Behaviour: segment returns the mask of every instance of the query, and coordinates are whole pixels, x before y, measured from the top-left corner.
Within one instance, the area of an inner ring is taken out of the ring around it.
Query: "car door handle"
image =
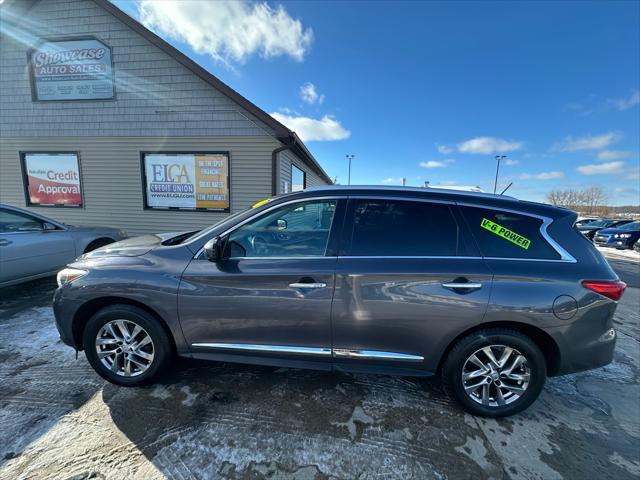
[[[289,284],[289,287],[292,288],[313,289],[324,288],[328,285],[326,283],[318,282],[310,283],[296,282],[298,283],[293,283]]]
[[[448,283],[443,283],[442,286],[449,289],[456,290],[460,289],[469,290],[473,290],[482,288],[482,283],[470,282],[450,282]]]
[[[11,244],[13,242],[8,240],[2,239],[0,239],[0,247],[3,246],[7,246]]]

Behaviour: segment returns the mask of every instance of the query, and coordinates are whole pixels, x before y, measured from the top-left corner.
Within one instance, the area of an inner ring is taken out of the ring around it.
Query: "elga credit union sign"
[[[25,153],[23,159],[23,173],[26,180],[27,199],[29,205],[59,205],[82,206],[82,194],[77,153],[58,153],[54,154],[40,153]]]
[[[114,97],[113,74],[111,51],[109,47],[96,39],[76,39],[78,40],[44,41],[36,49],[29,51],[29,63],[33,95],[36,100],[54,101],[75,100],[91,100],[110,99]]]
[[[204,209],[215,210],[229,210],[229,158],[227,154],[219,153],[175,153],[167,154],[143,154],[146,205],[150,208]]]

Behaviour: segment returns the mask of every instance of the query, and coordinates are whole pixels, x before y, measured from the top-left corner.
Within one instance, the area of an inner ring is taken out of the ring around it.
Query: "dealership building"
[[[23,207],[70,224],[116,226],[132,234],[201,228],[272,195],[332,182],[297,135],[107,0],[6,0],[0,7],[2,27],[0,35],[0,203]]]

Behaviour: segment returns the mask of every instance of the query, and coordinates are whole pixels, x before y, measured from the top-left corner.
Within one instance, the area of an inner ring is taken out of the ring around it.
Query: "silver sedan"
[[[0,288],[11,285],[55,274],[60,269],[84,253],[125,238],[126,234],[121,230],[105,227],[78,227],[67,225],[44,216],[12,206],[0,204]]]

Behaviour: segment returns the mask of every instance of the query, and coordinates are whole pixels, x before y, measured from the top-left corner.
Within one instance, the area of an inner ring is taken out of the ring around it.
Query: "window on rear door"
[[[461,210],[471,229],[483,256],[488,257],[534,259],[560,259],[560,255],[547,241],[541,233],[540,229],[543,223],[541,219],[525,215],[500,210],[462,206]]]
[[[326,251],[332,224],[338,200],[323,200],[302,202],[282,206],[251,220],[231,233],[226,243],[225,252],[226,256],[234,258],[243,257],[295,257],[324,256]]]
[[[461,233],[448,205],[423,202],[399,200],[376,200],[362,199],[353,201],[353,228],[350,255],[355,256],[454,256],[460,254],[459,242]]]

